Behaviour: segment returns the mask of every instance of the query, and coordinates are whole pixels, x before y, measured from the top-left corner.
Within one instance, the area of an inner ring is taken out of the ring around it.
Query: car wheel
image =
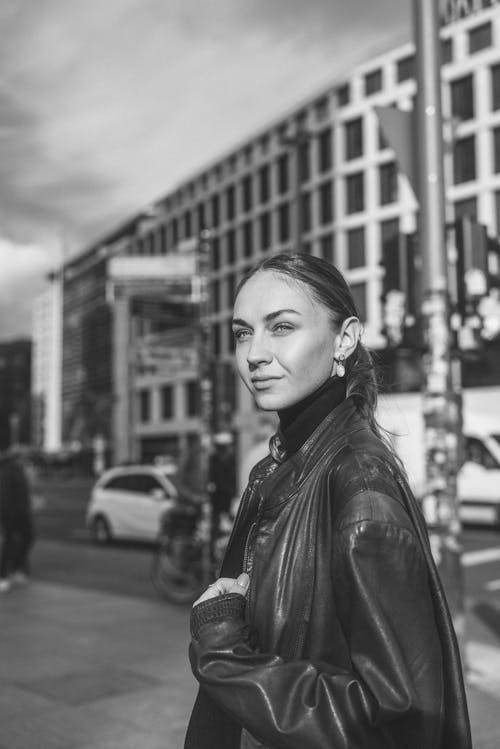
[[[92,537],[95,543],[102,544],[108,544],[112,539],[112,534],[109,522],[103,515],[99,515],[94,518],[91,528]]]

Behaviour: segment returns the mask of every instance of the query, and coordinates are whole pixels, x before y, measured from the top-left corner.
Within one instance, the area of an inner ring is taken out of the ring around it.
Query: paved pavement
[[[34,581],[25,587],[19,587],[0,597],[0,749],[181,749],[186,725],[196,689],[187,661],[189,609],[171,607],[164,603]],[[468,693],[475,749],[498,749],[500,745],[500,644],[469,610],[467,658],[469,664]]]

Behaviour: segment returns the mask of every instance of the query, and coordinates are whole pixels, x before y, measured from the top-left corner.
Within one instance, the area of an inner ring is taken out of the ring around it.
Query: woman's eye
[[[274,326],[273,331],[274,332],[279,334],[282,333],[287,333],[293,330],[293,325],[292,325],[288,323],[278,323],[278,324]]]
[[[241,329],[237,330],[234,330],[233,333],[234,338],[236,342],[241,342],[247,338],[250,334],[250,331],[245,329]]]

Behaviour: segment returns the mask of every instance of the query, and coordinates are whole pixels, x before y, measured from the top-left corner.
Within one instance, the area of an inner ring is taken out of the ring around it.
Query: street
[[[32,556],[33,576],[41,580],[156,600],[157,595],[150,582],[149,571],[153,547],[147,544],[115,543],[108,546],[97,546],[91,542],[85,523],[85,509],[92,481],[83,479],[69,479],[42,483],[38,489],[36,520],[37,539]],[[489,632],[500,641],[500,531],[481,527],[466,527],[463,534],[464,556],[465,593],[468,607],[472,607]]]

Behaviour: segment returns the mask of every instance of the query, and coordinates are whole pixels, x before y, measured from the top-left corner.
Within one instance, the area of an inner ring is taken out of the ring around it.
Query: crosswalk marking
[[[462,562],[464,566],[474,566],[479,564],[483,564],[498,560],[500,560],[500,547],[494,547],[492,548],[484,549],[462,553]]]

